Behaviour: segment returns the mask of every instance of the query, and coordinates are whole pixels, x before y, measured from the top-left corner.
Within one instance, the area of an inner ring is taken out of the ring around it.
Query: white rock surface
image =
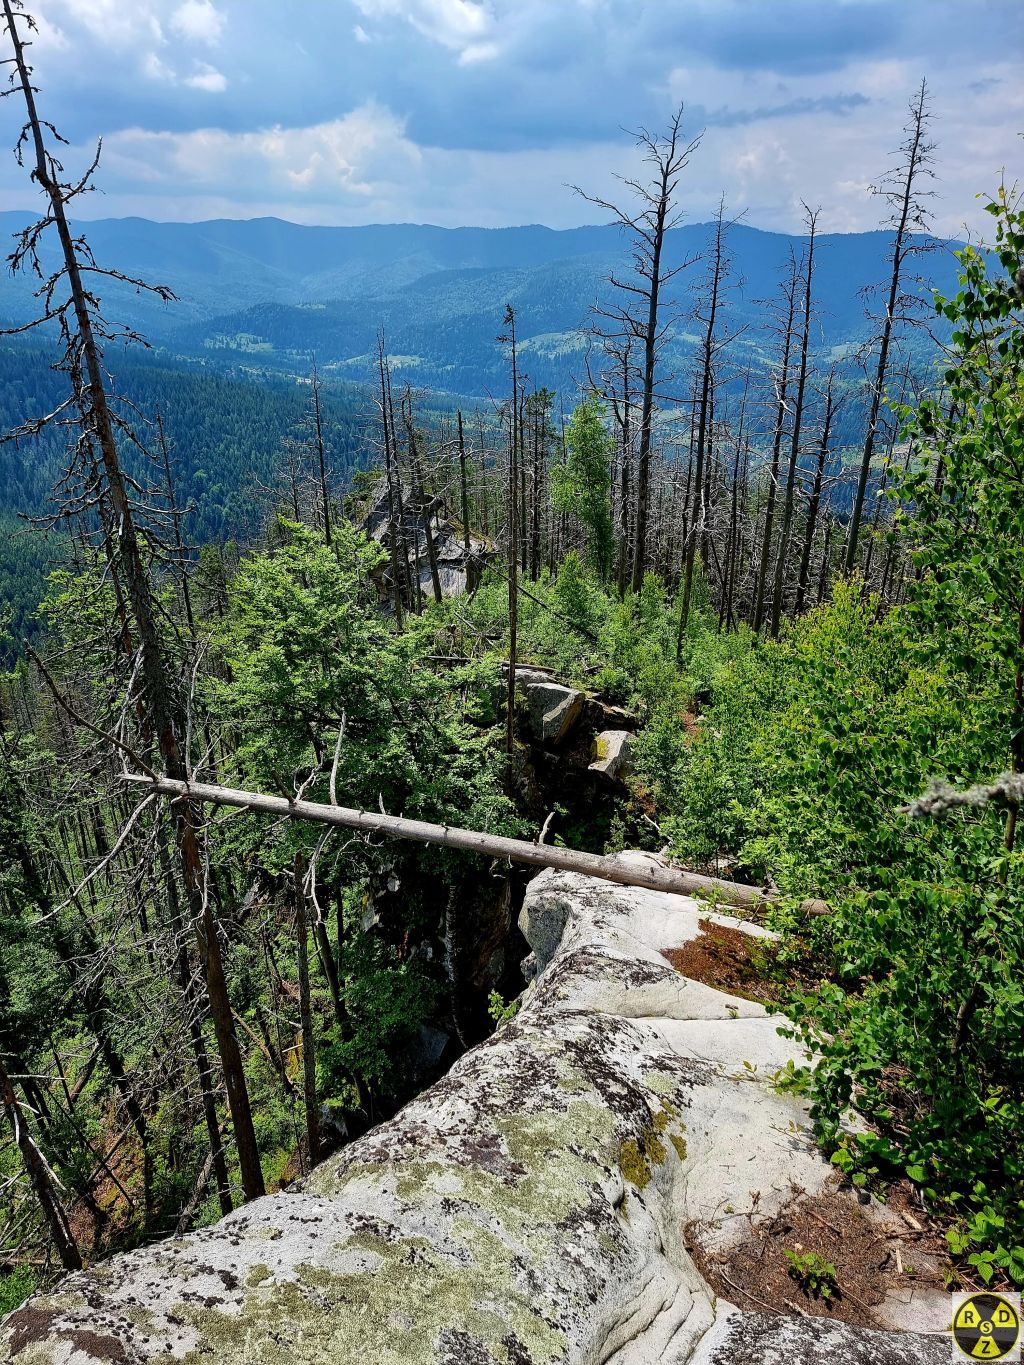
[[[948,1339],[859,1330],[830,1322],[746,1313],[714,1297],[684,1247],[683,1228],[713,1250],[747,1236],[750,1216],[769,1216],[793,1198],[793,1186],[820,1191],[831,1174],[812,1144],[802,1102],[776,1092],[767,1078],[791,1053],[760,1006],[680,978],[659,952],[696,936],[706,912],[692,900],[547,871],[531,882],[521,920],[539,971],[516,1017],[395,1118],[324,1163],[301,1187],[257,1201],[205,1230],[118,1257],[62,1281],[55,1293],[36,1298],[0,1325],[1,1358],[22,1365],[93,1365],[96,1361],[245,1365],[555,1365],[775,1365],[913,1365],[948,1360]],[[927,1319],[911,1300],[903,1324]]]

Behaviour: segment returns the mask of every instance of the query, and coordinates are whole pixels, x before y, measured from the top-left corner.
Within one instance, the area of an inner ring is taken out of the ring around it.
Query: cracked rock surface
[[[684,1247],[684,1229],[699,1226],[704,1249],[725,1248],[746,1234],[755,1208],[761,1217],[783,1206],[795,1185],[812,1192],[824,1187],[831,1173],[811,1142],[801,1100],[777,1093],[766,1078],[794,1054],[760,1006],[679,977],[659,951],[697,936],[705,909],[692,900],[546,871],[531,882],[520,919],[538,969],[517,1016],[396,1117],[329,1158],[301,1185],[247,1205],[211,1228],[112,1258],[36,1297],[0,1325],[0,1358],[22,1365],[91,1365],[95,1362],[284,1365],[413,1362],[417,1365],[718,1365],[763,1362],[911,1365],[948,1359],[949,1340],[911,1333],[865,1331],[826,1321],[746,1312],[714,1296]],[[901,1326],[934,1326],[911,1302]]]
[[[557,745],[563,741],[575,724],[581,714],[585,698],[582,691],[544,679],[543,681],[528,681],[525,686],[529,727],[534,738],[542,744]]]

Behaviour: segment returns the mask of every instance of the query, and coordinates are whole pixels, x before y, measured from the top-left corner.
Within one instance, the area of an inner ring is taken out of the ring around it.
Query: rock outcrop
[[[535,973],[517,1015],[392,1120],[354,1142],[291,1190],[256,1201],[205,1230],[117,1257],[64,1279],[53,1294],[36,1297],[0,1326],[0,1353],[18,1365],[215,1361],[227,1365],[549,1365],[723,1365],[727,1362],[912,1364],[947,1360],[950,1343],[937,1336],[862,1330],[818,1319],[751,1312],[715,1296],[697,1266],[748,1235],[751,1222],[782,1211],[796,1189],[813,1193],[831,1182],[830,1169],[814,1148],[803,1101],[778,1092],[769,1078],[793,1053],[761,1006],[681,977],[660,952],[698,936],[701,918],[734,925],[686,899],[545,871],[529,887],[521,919]],[[904,1327],[934,1328],[927,1297],[895,1306]]]
[[[563,742],[580,716],[584,701],[584,693],[576,688],[568,687],[546,679],[542,681],[528,681],[524,685],[530,733],[537,742],[544,745],[556,746]]]
[[[401,516],[395,511],[394,524],[386,479],[381,479],[375,488],[361,525],[367,536],[389,552],[389,556],[374,575],[382,602],[388,604],[393,594],[393,564],[391,556],[392,524],[397,532],[401,578],[401,594],[407,606],[413,606],[409,594],[417,594],[422,601],[433,601],[434,593],[426,537],[426,525],[430,526],[440,588],[444,597],[475,591],[485,567],[495,555],[494,546],[487,538],[471,533],[467,538],[460,523],[449,513],[441,497],[417,497],[407,484],[393,490],[396,504],[401,502]]]
[[[612,779],[621,779],[627,775],[632,765],[632,751],[635,744],[635,737],[631,732],[620,730],[604,730],[596,735],[593,744],[594,759],[589,765],[591,770],[599,772]]]

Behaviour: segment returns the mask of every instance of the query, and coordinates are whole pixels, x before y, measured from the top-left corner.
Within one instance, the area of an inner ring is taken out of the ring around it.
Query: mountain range
[[[137,218],[99,220],[80,225],[100,263],[173,289],[178,301],[169,304],[127,285],[104,282],[103,297],[111,317],[141,330],[161,351],[207,365],[296,375],[308,373],[313,352],[328,377],[372,383],[377,333],[383,329],[396,374],[420,387],[481,399],[503,391],[507,366],[497,339],[507,301],[515,306],[524,368],[532,383],[562,389],[585,378],[590,305],[609,296],[608,274],[629,269],[629,246],[617,226],[593,226],[559,231],[540,226],[447,229],[419,224],[312,228],[272,218],[165,224]],[[871,335],[866,296],[887,278],[889,233],[820,235],[816,249],[817,350],[841,356]],[[764,300],[775,294],[790,255],[804,250],[805,238],[755,229],[739,221],[729,229],[730,274],[722,325],[736,336],[732,354],[737,364],[763,359],[766,348]],[[710,225],[693,223],[670,231],[666,251],[667,268],[690,261],[671,286],[669,302],[676,314],[665,362],[682,370],[694,344],[693,304],[703,285]],[[950,287],[955,279],[954,243],[934,242],[937,250],[921,257],[919,291]],[[25,321],[34,311],[31,280],[23,276],[5,281],[0,299],[0,321]],[[0,212],[0,236],[8,236],[30,220],[26,213]]]

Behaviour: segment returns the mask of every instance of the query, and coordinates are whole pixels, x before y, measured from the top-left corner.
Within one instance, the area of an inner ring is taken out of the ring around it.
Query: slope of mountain
[[[274,219],[181,224],[106,219],[84,225],[98,260],[175,289],[179,302],[169,305],[127,286],[107,283],[104,298],[111,316],[144,330],[156,345],[217,364],[243,363],[294,374],[307,371],[311,351],[341,378],[370,381],[377,333],[383,328],[398,371],[424,387],[483,397],[501,384],[505,366],[495,341],[506,301],[517,308],[526,369],[532,382],[560,388],[585,376],[586,327],[591,303],[608,295],[607,275],[628,269],[628,246],[617,227],[597,226],[560,231],[537,226],[495,229],[392,225],[349,228],[304,227]],[[871,333],[862,293],[886,278],[889,235],[876,232],[821,237],[817,255],[818,349],[841,353]],[[763,300],[774,293],[791,252],[800,253],[804,239],[736,224],[728,234],[734,268],[723,317],[728,330],[739,333],[733,358],[759,358],[765,346]],[[675,279],[671,303],[679,313],[669,344],[668,364],[683,367],[692,345],[692,307],[702,284],[709,227],[699,224],[678,227],[668,236],[667,263],[695,262]],[[23,278],[6,282],[0,300],[0,316],[19,321],[32,314],[31,282]],[[947,243],[923,259],[921,289],[952,284],[955,266]],[[0,236],[28,221],[25,214],[0,213]]]

